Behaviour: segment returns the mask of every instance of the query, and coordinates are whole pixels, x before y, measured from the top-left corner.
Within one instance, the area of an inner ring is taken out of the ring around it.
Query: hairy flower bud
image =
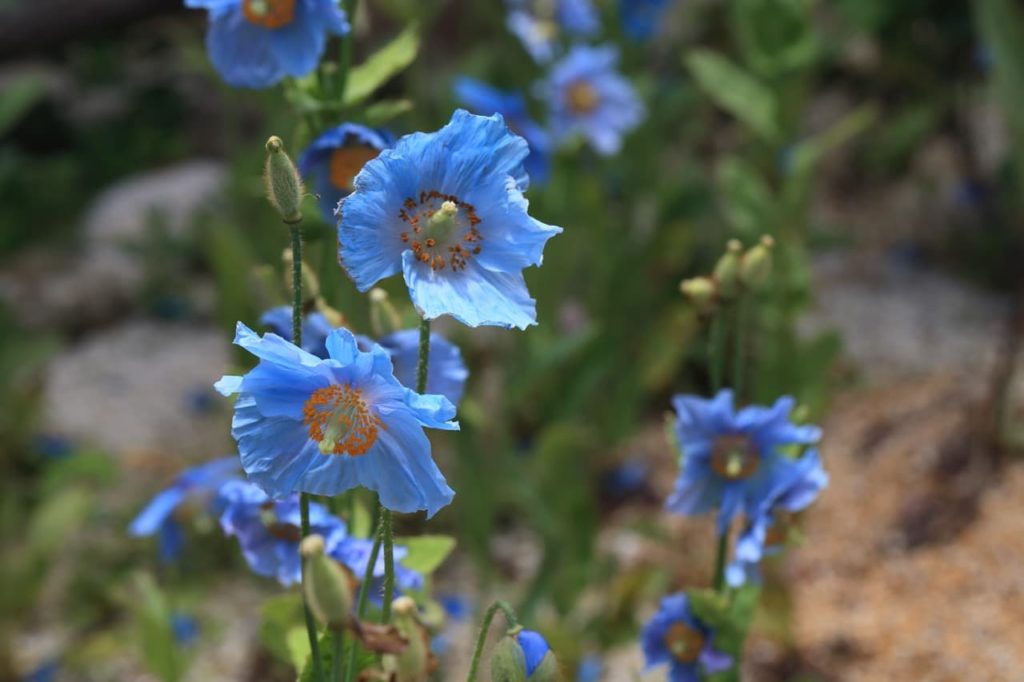
[[[283,142],[276,136],[271,136],[266,143],[267,154],[264,171],[264,181],[268,198],[270,202],[285,223],[294,224],[302,221],[301,205],[304,189],[301,178],[293,162],[285,151]]]
[[[513,636],[504,636],[492,649],[490,665],[491,671],[491,682],[526,682],[526,663],[523,651]]]
[[[399,654],[389,654],[384,657],[384,669],[392,674],[394,682],[423,682],[429,678],[434,666],[434,661],[431,655],[428,632],[417,619],[417,606],[410,597],[402,596],[392,602],[393,622],[397,630],[408,643]]]
[[[553,652],[549,650],[544,656],[540,663],[528,679],[529,682],[560,682],[562,678],[561,672],[556,658]]]
[[[728,242],[726,251],[720,258],[713,269],[713,277],[717,285],[719,295],[724,299],[732,299],[738,294],[740,285],[739,276],[739,271],[741,259],[742,245],[738,240],[733,239]]]
[[[318,535],[312,535],[303,539],[300,545],[300,553],[303,559],[305,570],[303,589],[311,611],[318,620],[333,629],[342,629],[350,623],[352,604],[352,586],[350,578],[338,562],[325,555],[324,539]]]
[[[717,289],[715,281],[708,277],[697,277],[684,280],[680,283],[680,291],[692,304],[700,315],[707,315],[714,310],[717,294]]]
[[[772,266],[772,250],[775,242],[771,236],[766,235],[761,238],[759,243],[744,254],[741,261],[739,271],[739,278],[743,285],[751,289],[757,289],[763,287],[767,282],[771,274]]]
[[[375,287],[369,291],[370,307],[370,319],[371,329],[376,338],[381,338],[401,329],[401,318],[394,306],[390,301],[387,292],[380,288]]]

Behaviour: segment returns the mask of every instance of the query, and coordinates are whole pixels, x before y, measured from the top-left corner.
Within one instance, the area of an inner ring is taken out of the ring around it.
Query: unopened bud
[[[744,254],[740,265],[739,274],[740,281],[750,289],[758,289],[766,284],[771,274],[772,268],[772,250],[775,242],[771,236],[766,235],[761,238],[760,242]]]
[[[380,288],[374,288],[369,292],[370,306],[370,319],[371,329],[377,340],[401,329],[401,317],[389,299],[387,292]]]
[[[561,671],[556,658],[553,652],[549,650],[534,671],[528,678],[528,682],[560,682],[562,679]]]
[[[302,221],[301,205],[304,189],[299,173],[291,159],[285,151],[283,142],[276,136],[271,136],[266,143],[267,155],[264,170],[264,181],[268,198],[270,202],[285,223],[294,224]]]
[[[523,651],[513,636],[509,635],[502,638],[492,649],[490,666],[491,670],[491,682],[526,682],[526,663]]]
[[[717,286],[719,295],[724,299],[731,299],[739,293],[739,271],[741,258],[742,246],[738,240],[732,239],[727,244],[727,250],[720,258],[714,267],[713,276]]]
[[[426,629],[417,619],[417,606],[414,600],[403,595],[392,602],[393,624],[408,644],[400,653],[386,655],[383,662],[386,671],[392,674],[394,682],[423,682],[428,679],[434,666],[434,660],[431,655],[429,637]]]
[[[707,277],[698,277],[684,280],[680,284],[680,291],[691,303],[700,315],[705,315],[711,312],[714,308],[716,299],[717,289],[715,281]]]
[[[322,537],[314,535],[304,539],[300,546],[305,568],[303,588],[310,609],[318,620],[333,629],[342,629],[350,623],[352,604],[352,581],[338,562],[324,554],[324,541]]]

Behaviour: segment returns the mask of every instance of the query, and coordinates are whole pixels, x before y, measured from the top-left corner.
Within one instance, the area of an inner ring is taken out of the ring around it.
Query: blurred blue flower
[[[562,32],[575,37],[586,37],[595,34],[600,28],[599,16],[591,0],[512,0],[508,3],[509,11],[506,23],[509,30],[517,37],[534,60],[545,64],[555,56],[559,37]]]
[[[524,162],[525,170],[534,184],[545,182],[549,174],[551,145],[548,133],[530,117],[525,98],[522,93],[496,89],[478,80],[462,76],[453,84],[456,96],[462,104],[475,113],[487,116],[497,113],[501,115],[511,130],[525,139],[529,147],[529,154]]]
[[[780,553],[787,539],[789,516],[807,508],[828,484],[828,475],[823,469],[817,449],[811,448],[790,467],[785,468],[764,500],[756,514],[748,520],[746,527],[738,539],[734,551],[734,561],[726,568],[726,578],[731,587],[738,587],[746,582],[759,580],[758,566],[764,555]]]
[[[238,477],[240,468],[238,458],[233,456],[219,459],[188,469],[181,473],[169,487],[157,494],[129,525],[129,533],[135,537],[149,536],[159,533],[159,551],[161,560],[167,562],[177,558],[183,546],[183,533],[173,514],[189,498],[200,498],[204,504],[211,502],[220,486],[227,481]]]
[[[60,671],[60,665],[59,661],[52,660],[43,662],[36,668],[30,672],[19,678],[21,682],[53,682],[57,680],[57,676]]]
[[[443,608],[448,617],[454,621],[464,621],[472,615],[472,602],[468,598],[458,594],[447,594],[445,595],[438,595],[437,599]]]
[[[624,461],[605,473],[601,478],[601,492],[616,498],[621,498],[642,491],[646,483],[650,468],[646,461],[636,458],[632,458]]]
[[[526,676],[527,680],[534,673],[550,650],[550,648],[544,637],[535,631],[523,629],[518,632],[515,636],[516,641],[519,645],[524,655]]]
[[[191,616],[187,614],[179,612],[174,612],[171,617],[171,627],[176,641],[179,645],[188,646],[195,643],[198,637],[199,629],[197,621]]]
[[[619,15],[621,24],[626,35],[634,40],[643,41],[651,39],[659,29],[665,11],[670,4],[671,0],[619,0]]]
[[[426,393],[443,395],[455,406],[460,402],[469,373],[465,365],[459,348],[437,333],[430,334]],[[415,389],[419,347],[419,329],[406,329],[384,336],[377,342],[389,355],[393,364],[395,377],[405,386],[411,389]]]
[[[335,212],[340,200],[352,192],[355,177],[368,160],[376,157],[380,151],[393,145],[395,136],[387,130],[375,129],[356,123],[344,123],[323,133],[307,147],[298,160],[298,170],[307,182],[311,181],[315,192],[319,195],[319,203],[325,222],[335,223]]]
[[[298,495],[291,495],[281,500],[273,500],[255,484],[243,481],[230,481],[222,486],[217,498],[223,509],[220,522],[224,534],[237,538],[244,557],[253,572],[262,576],[276,578],[284,587],[301,581],[301,561],[298,548],[301,537],[301,516]],[[347,538],[346,526],[343,521],[332,515],[321,504],[310,502],[310,532],[324,537],[325,551],[329,554]]]
[[[595,653],[589,653],[584,656],[578,665],[576,677],[576,682],[600,682],[603,674],[603,663],[601,657]]]
[[[394,511],[413,512],[424,508],[430,517],[455,496],[431,456],[431,446],[422,428],[458,430],[454,406],[441,395],[420,395],[400,384],[393,373],[391,360],[384,349],[376,345],[368,352],[361,352],[353,335],[345,329],[334,330],[326,340],[328,359],[317,358],[270,332],[261,337],[240,322],[234,342],[260,358],[260,363],[245,376],[224,376],[215,386],[224,395],[238,394],[231,431],[238,443],[243,466],[249,478],[273,496],[283,496],[295,491],[332,496],[361,485],[379,493],[381,504]]]
[[[529,216],[523,192],[529,183],[522,163],[529,151],[526,141],[509,131],[500,115],[483,118],[458,109],[446,126],[436,133],[407,135],[366,165],[355,180],[355,191],[342,202],[339,227],[340,261],[362,292],[382,279],[402,271],[414,305],[427,320],[447,314],[470,326],[488,325],[523,328],[536,323],[535,301],[529,296],[521,269],[541,263],[544,244],[562,229],[546,225]]]
[[[72,442],[67,437],[55,434],[39,433],[33,436],[32,441],[34,447],[44,458],[51,459],[61,459],[71,454],[74,450]]]
[[[729,669],[733,664],[733,658],[713,647],[714,632],[692,613],[686,594],[680,593],[662,598],[659,610],[644,627],[641,636],[641,643],[648,668],[668,663],[670,667],[669,682],[701,682],[706,676]]]
[[[334,329],[323,314],[319,312],[311,312],[304,316],[302,322],[302,349],[311,354],[323,359],[328,357],[326,346],[327,337]],[[292,342],[292,306],[284,305],[267,310],[260,318],[260,323],[268,327],[271,331],[287,341]]]
[[[735,516],[743,509],[750,519],[758,514],[764,502],[779,483],[789,478],[797,463],[780,450],[786,445],[812,445],[820,439],[821,431],[817,426],[792,424],[789,417],[796,401],[790,396],[779,398],[772,407],[748,406],[738,411],[734,410],[732,390],[725,389],[712,399],[678,394],[672,401],[677,414],[676,433],[682,452],[682,469],[667,504],[671,511],[688,516],[702,514],[718,506],[718,532],[723,535]]]
[[[327,550],[328,555],[344,564],[358,580],[362,580],[368,566],[373,544],[373,540],[350,537]],[[401,591],[415,591],[423,588],[424,582],[423,575],[402,565],[401,562],[408,554],[407,546],[395,545],[393,549],[395,564],[395,585]],[[383,594],[383,583],[385,575],[385,565],[383,552],[379,552],[373,568],[373,579],[369,594],[375,603],[381,603]]]
[[[349,30],[348,21],[337,0],[185,0],[186,7],[209,10],[210,25],[206,37],[207,50],[214,66],[227,83],[235,87],[262,88],[272,86],[287,76],[302,77],[316,69],[325,49],[328,34],[345,35]]]
[[[616,48],[610,46],[596,47],[577,45],[560,61],[554,65],[546,81],[539,84],[538,92],[547,102],[550,109],[550,126],[555,140],[560,142],[576,135],[582,135],[599,154],[610,155],[617,153],[621,147],[623,135],[637,126],[645,116],[645,110],[629,81],[616,71],[619,56]]]

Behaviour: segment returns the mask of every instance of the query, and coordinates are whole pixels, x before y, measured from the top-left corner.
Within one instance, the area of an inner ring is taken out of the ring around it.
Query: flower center
[[[432,190],[428,192],[420,192],[418,201],[412,198],[406,198],[399,216],[411,229],[400,234],[402,241],[409,244],[418,261],[429,264],[434,271],[442,270],[449,266],[455,271],[463,270],[473,255],[480,254],[483,237],[476,226],[481,222],[472,205],[461,201],[457,197]]]
[[[711,461],[711,468],[719,475],[731,480],[747,479],[757,471],[760,457],[756,447],[748,436],[741,434],[728,434],[720,436],[716,439],[712,448]]]
[[[336,188],[344,190],[351,190],[354,178],[366,163],[378,155],[379,151],[370,146],[348,146],[335,149],[332,153],[330,158],[329,173],[330,181]]]
[[[276,29],[288,25],[294,20],[296,0],[243,0],[242,5],[243,16],[251,23],[270,29]]]
[[[271,536],[284,541],[298,543],[301,539],[301,528],[292,524],[281,522],[278,518],[274,502],[267,502],[260,508],[260,517],[263,524],[267,531]]]
[[[365,454],[375,442],[383,424],[379,417],[371,411],[360,390],[347,385],[333,384],[313,392],[304,405],[304,422],[308,428],[310,438],[318,442],[321,453],[357,456]]]
[[[692,663],[698,659],[704,646],[704,634],[680,621],[670,627],[664,638],[665,644],[673,658],[682,663]]]
[[[567,93],[569,107],[572,112],[578,115],[588,114],[596,108],[599,101],[598,93],[591,84],[580,79],[569,86]]]

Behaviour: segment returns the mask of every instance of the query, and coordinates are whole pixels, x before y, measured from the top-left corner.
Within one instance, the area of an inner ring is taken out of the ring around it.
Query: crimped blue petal
[[[246,20],[239,10],[221,10],[211,14],[206,43],[211,62],[226,82],[235,87],[252,88],[263,88],[272,86],[284,77],[285,73],[271,46],[271,37],[267,30]]]

